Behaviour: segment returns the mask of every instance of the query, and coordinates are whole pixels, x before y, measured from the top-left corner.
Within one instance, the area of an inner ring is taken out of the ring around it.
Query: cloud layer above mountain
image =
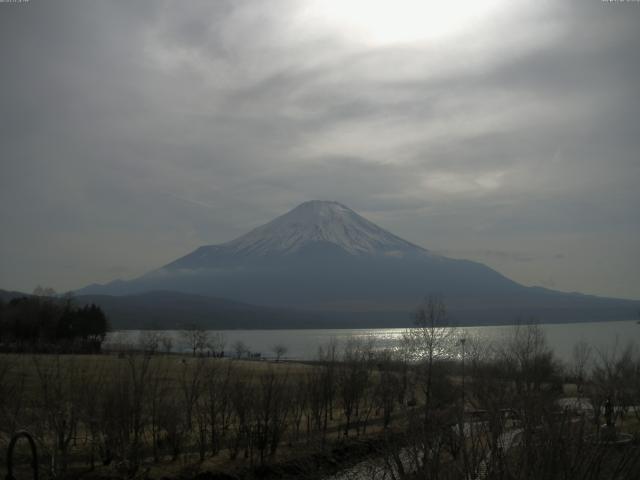
[[[62,290],[97,281],[134,277],[182,255],[200,245],[227,241],[309,199],[334,199],[411,242],[454,256],[482,261],[521,283],[640,299],[640,171],[639,150],[640,4],[633,2],[454,2],[455,10],[442,2],[357,0],[277,1],[167,1],[101,2],[32,0],[21,4],[0,3],[0,49],[4,66],[0,94],[0,287],[30,290],[39,282]]]

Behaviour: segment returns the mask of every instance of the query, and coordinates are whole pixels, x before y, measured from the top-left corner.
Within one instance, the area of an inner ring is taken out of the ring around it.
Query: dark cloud
[[[420,40],[380,45],[351,39],[349,29],[326,28],[325,19],[300,16],[300,3],[285,1],[96,2],[32,0],[25,4],[0,4],[0,49],[4,66],[0,94],[0,288],[29,289],[41,282],[63,290],[119,276],[133,277],[202,245],[226,241],[309,198],[337,199],[407,239],[430,248],[483,261],[519,281],[593,293],[639,298],[640,165],[638,161],[640,60],[637,4],[604,2],[504,3],[503,12],[444,41]]]

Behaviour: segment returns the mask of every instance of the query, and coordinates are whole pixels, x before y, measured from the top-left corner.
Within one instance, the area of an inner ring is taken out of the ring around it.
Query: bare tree
[[[383,418],[383,428],[387,429],[390,425],[393,412],[395,408],[398,397],[398,392],[401,386],[400,380],[396,370],[396,363],[393,361],[392,352],[388,351],[382,351],[376,358],[376,363],[378,371],[378,380],[375,389],[375,398],[377,403],[377,407],[382,410]]]
[[[207,346],[209,337],[208,332],[201,327],[194,324],[188,324],[181,332],[181,336],[192,352],[194,358],[198,352],[202,352]]]
[[[187,427],[190,431],[192,429],[193,412],[198,399],[202,393],[202,384],[204,380],[205,366],[205,359],[200,358],[190,361],[186,361],[182,363],[182,369],[180,379],[180,389],[182,394],[183,406],[186,415]]]
[[[171,353],[173,346],[173,338],[168,334],[163,334],[160,339],[160,340],[164,353],[169,354]]]
[[[309,404],[308,387],[306,383],[308,378],[306,375],[299,375],[294,377],[294,381],[293,392],[290,401],[291,416],[293,429],[291,430],[290,442],[300,440],[300,431],[303,417],[309,408]]]
[[[405,358],[416,365],[412,368],[414,382],[424,404],[422,409],[404,408],[411,447],[410,457],[416,469],[429,478],[438,478],[442,452],[446,444],[445,440],[453,435],[450,425],[454,423],[450,407],[455,404],[452,394],[455,390],[451,386],[448,370],[443,362],[454,347],[456,340],[456,331],[449,326],[445,303],[440,295],[429,295],[417,309],[414,319],[414,327],[405,331],[402,338],[402,344]],[[396,468],[401,468],[400,464],[396,462]],[[400,458],[396,455],[391,458]]]
[[[209,425],[208,430],[210,447],[212,456],[217,454],[222,445],[222,440],[226,433],[229,427],[231,413],[230,398],[230,387],[232,379],[236,374],[234,365],[231,361],[224,364],[218,362],[210,362],[207,366],[204,380],[206,390],[202,407],[206,410],[205,415]]]
[[[233,345],[233,349],[235,353],[236,358],[240,358],[248,352],[248,348],[245,343],[241,340],[237,340]]]
[[[229,386],[230,400],[233,413],[232,428],[232,438],[229,447],[230,459],[235,459],[240,452],[244,450],[244,457],[248,459],[250,452],[250,448],[251,430],[253,422],[254,412],[254,400],[257,394],[255,385],[252,376],[248,375],[243,377],[236,375],[232,380]]]
[[[260,376],[260,382],[256,392],[255,415],[253,430],[253,439],[259,452],[260,464],[264,464],[265,456],[267,452],[272,456],[275,454],[286,428],[290,403],[287,397],[289,392],[287,387],[288,379],[286,374],[276,373],[273,369]]]
[[[83,392],[79,387],[84,384],[80,367],[73,358],[63,358],[56,356],[52,362],[46,364],[40,356],[32,357],[37,376],[38,391],[36,408],[43,413],[39,426],[41,430],[39,435],[43,445],[53,447],[48,449],[51,460],[51,472],[53,476],[64,473],[67,467],[70,444],[77,428],[80,416],[80,405],[84,402],[76,397]]]
[[[95,467],[96,456],[99,452],[101,441],[101,428],[100,403],[99,399],[102,398],[104,389],[104,379],[109,377],[109,369],[104,364],[96,365],[83,375],[82,383],[78,387],[82,389],[83,393],[80,397],[82,400],[80,407],[80,418],[83,428],[88,434],[89,462],[90,467],[93,471]]]
[[[537,324],[530,323],[525,325],[517,324],[514,328],[511,335],[504,341],[499,353],[507,379],[509,383],[505,385],[511,392],[509,400],[510,405],[522,430],[522,444],[524,451],[522,458],[523,468],[532,469],[536,460],[535,456],[537,451],[535,447],[539,430],[542,425],[548,424],[555,407],[560,391],[553,386],[559,384],[560,368],[548,344],[543,329]]]
[[[25,375],[16,375],[21,367],[17,359],[7,355],[0,355],[0,431],[9,436],[16,430],[19,425],[26,404],[23,400],[23,396],[25,391]]]
[[[576,383],[578,394],[582,394],[584,382],[585,382],[591,359],[592,350],[589,344],[585,341],[581,340],[574,345],[572,351],[572,360],[570,368],[570,371]]]
[[[145,412],[149,425],[153,456],[155,462],[159,462],[160,458],[160,451],[159,447],[161,435],[160,434],[160,420],[166,404],[166,398],[172,394],[166,379],[169,368],[168,359],[164,358],[159,358],[152,363],[148,384],[148,399],[145,404]]]
[[[138,347],[140,350],[146,354],[151,355],[155,354],[159,348],[161,340],[161,336],[159,332],[150,330],[144,330],[139,333],[137,341]]]
[[[634,346],[631,342],[621,349],[617,341],[612,349],[598,350],[594,363],[588,393],[594,412],[594,424],[599,425],[599,418],[603,405],[608,401],[612,404],[615,415],[623,420],[625,414],[632,402],[634,384],[633,380],[637,375],[635,371],[636,365],[634,361]]]
[[[283,344],[277,344],[272,347],[272,350],[276,356],[276,362],[279,362],[284,355],[288,352],[288,348]]]
[[[409,353],[409,357],[420,362],[424,367],[420,369],[425,405],[425,426],[428,419],[428,412],[431,407],[432,390],[434,369],[434,363],[437,358],[447,353],[451,348],[455,340],[455,330],[447,325],[447,317],[446,306],[441,296],[431,295],[426,298],[415,313],[415,326],[404,332],[402,340],[403,346]]]
[[[226,345],[226,340],[224,336],[221,332],[216,332],[213,334],[209,335],[207,344],[207,348],[212,352],[213,352],[214,356],[222,356]]]
[[[150,370],[150,356],[131,355],[127,357],[129,394],[127,396],[130,419],[129,427],[131,434],[127,455],[131,473],[136,473],[141,458],[145,425],[144,407],[148,399],[148,394],[147,389]]]
[[[208,422],[206,418],[205,403],[203,399],[205,390],[205,369],[207,360],[203,358],[197,358],[190,361],[182,361],[182,368],[179,383],[182,401],[181,406],[185,414],[185,433],[191,433],[196,429],[196,441],[200,455],[200,460],[204,459],[206,448]]]
[[[370,345],[367,345],[355,338],[350,338],[347,342],[344,350],[342,366],[338,370],[338,387],[345,420],[344,429],[344,435],[348,436],[353,421],[356,420],[357,433],[359,433],[360,427],[360,418],[362,414],[366,396],[366,391],[370,383],[369,355],[371,351]]]

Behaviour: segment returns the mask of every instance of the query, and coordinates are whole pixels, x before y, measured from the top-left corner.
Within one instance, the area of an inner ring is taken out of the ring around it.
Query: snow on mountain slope
[[[268,223],[236,239],[219,246],[229,253],[240,255],[285,255],[297,252],[308,245],[317,242],[326,242],[338,247],[352,255],[368,255],[379,254],[400,256],[409,251],[427,253],[427,251],[396,236],[372,223],[340,203],[328,201],[308,201]]]
[[[523,286],[482,264],[435,255],[380,228],[338,202],[310,201],[236,239],[220,245],[203,246],[165,266],[130,281],[115,281],[105,285],[93,285],[78,292],[84,294],[128,295],[152,291],[164,291],[191,318],[202,318],[213,314],[213,310],[201,308],[176,293],[231,299],[253,305],[293,308],[314,312],[332,312],[331,318],[353,319],[366,313],[369,322],[381,315],[392,323],[406,317],[427,293],[441,293],[458,320],[483,323],[503,323],[529,317],[548,321],[589,320],[623,318],[635,309],[637,303],[572,295]],[[255,325],[272,326],[282,324],[261,314]],[[234,325],[243,325],[236,315]],[[157,306],[159,312],[169,307]]]

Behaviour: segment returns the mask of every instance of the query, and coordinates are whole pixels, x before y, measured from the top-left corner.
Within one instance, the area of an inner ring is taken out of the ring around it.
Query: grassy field
[[[528,342],[514,342],[509,349],[492,356],[468,357],[463,382],[461,366],[453,360],[411,362],[355,344],[338,357],[331,356],[316,362],[281,362],[125,352],[99,355],[0,354],[0,449],[5,449],[12,432],[25,427],[37,440],[43,477],[158,478],[194,478],[200,472],[220,472],[240,478],[320,478],[368,457],[383,461],[379,468],[398,469],[397,461],[408,459],[429,478],[470,478],[485,461],[485,467],[508,471],[511,478],[607,479],[598,473],[615,469],[640,476],[640,450],[637,445],[606,455],[606,445],[593,443],[604,421],[604,402],[610,397],[616,402],[615,417],[616,427],[640,440],[638,372],[639,361],[629,356],[594,364],[589,374],[576,378],[575,371],[563,369],[543,347],[530,350]],[[520,443],[487,467],[486,456],[502,448],[501,435],[517,435]],[[563,406],[559,399],[578,396],[577,378],[588,408],[578,411]],[[23,444],[19,450],[22,471],[28,463]]]
[[[290,461],[327,448],[321,447],[344,438],[345,413],[339,406],[337,391],[331,392],[332,398],[319,399],[318,383],[326,379],[326,368],[308,363],[238,360],[170,355],[109,354],[105,355],[52,355],[0,354],[3,426],[0,432],[0,449],[5,450],[12,431],[23,428],[33,433],[38,442],[43,468],[47,469],[52,461],[65,472],[104,474],[129,468],[130,450],[134,450],[137,465],[154,478],[194,469],[234,471],[246,469],[247,465],[264,464],[267,456],[270,464]],[[369,435],[381,431],[381,413],[375,410],[371,386],[370,399],[361,398],[355,407],[359,412],[349,413],[352,426],[348,433],[364,438],[366,428]]]

